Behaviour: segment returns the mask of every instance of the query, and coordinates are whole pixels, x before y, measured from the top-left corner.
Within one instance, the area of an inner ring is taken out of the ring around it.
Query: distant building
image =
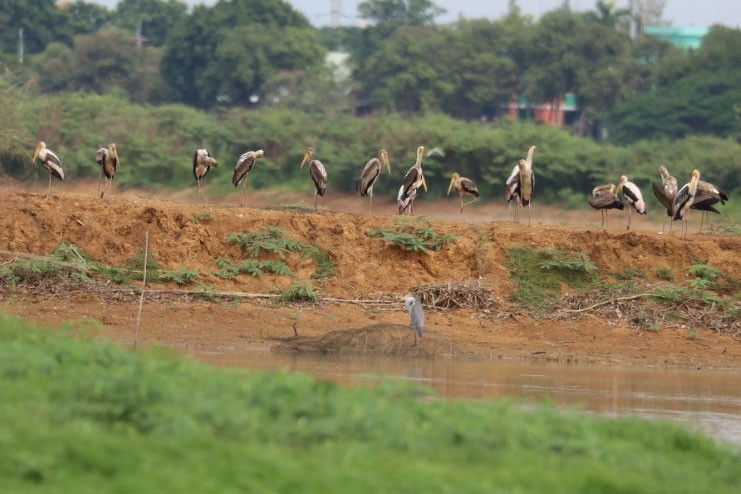
[[[709,27],[679,27],[657,26],[647,26],[645,33],[660,40],[667,41],[680,48],[687,49],[697,49],[701,47],[703,38],[709,33]]]
[[[508,113],[510,117],[521,119],[526,119],[531,118],[537,121],[561,127],[565,125],[572,125],[578,116],[579,112],[576,95],[568,91],[563,98],[555,98],[547,102],[531,103],[525,95],[513,95],[508,106]]]

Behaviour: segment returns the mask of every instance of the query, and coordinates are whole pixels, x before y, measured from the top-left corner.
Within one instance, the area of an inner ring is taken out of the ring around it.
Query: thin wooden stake
[[[137,348],[141,317],[143,305],[145,289],[146,285],[147,269],[148,251],[148,232],[145,232],[145,249],[144,256],[143,277],[143,281],[140,298],[136,323],[136,327],[134,343],[133,347],[135,351]]]

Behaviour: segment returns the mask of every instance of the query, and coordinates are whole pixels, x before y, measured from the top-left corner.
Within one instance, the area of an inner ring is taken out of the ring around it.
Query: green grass
[[[430,220],[419,217],[412,220],[406,219],[394,220],[395,229],[370,229],[368,233],[371,237],[382,239],[406,251],[418,252],[431,250],[440,251],[446,244],[457,242],[458,235],[440,235],[433,229]]]
[[[528,247],[519,247],[506,250],[506,262],[510,270],[510,276],[515,281],[516,287],[513,297],[513,301],[539,313],[549,310],[551,303],[560,296],[562,283],[580,290],[592,289],[598,281],[597,274],[598,268],[585,254],[555,249],[544,249],[540,251],[535,251]]]
[[[736,493],[741,485],[740,453],[673,423],[626,418],[606,418],[575,411],[560,411],[548,405],[525,407],[510,401],[447,402],[433,398],[429,391],[413,385],[386,382],[376,388],[360,387],[345,388],[298,374],[222,370],[178,358],[163,350],[139,354],[90,339],[72,338],[60,332],[39,329],[0,314],[0,455],[0,493],[48,493],[275,492],[369,493],[386,492],[558,493]]]
[[[656,269],[655,273],[656,277],[662,280],[669,281],[673,281],[675,277],[674,271],[670,267],[666,266],[663,266]]]

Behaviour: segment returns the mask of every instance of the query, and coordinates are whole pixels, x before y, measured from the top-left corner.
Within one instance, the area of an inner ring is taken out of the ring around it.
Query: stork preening
[[[607,222],[607,213],[609,209],[615,209],[624,210],[624,203],[614,194],[615,185],[611,183],[595,187],[592,192],[592,199],[590,199],[589,204],[592,208],[597,209],[601,211],[601,226],[606,226]]]
[[[309,166],[309,172],[315,187],[314,205],[314,209],[317,210],[317,204],[318,196],[324,196],[327,185],[327,174],[324,166],[319,160],[313,159],[314,155],[314,148],[308,147],[305,153],[301,165],[301,170],[307,162]]]
[[[199,149],[195,151],[193,158],[193,174],[197,182],[200,195],[205,203],[209,203],[208,202],[202,189],[202,183],[203,179],[210,169],[212,167],[217,167],[219,163],[214,159],[206,149]]]
[[[115,143],[111,143],[108,148],[99,145],[95,155],[95,160],[101,168],[101,173],[106,178],[101,192],[100,187],[100,181],[99,186],[100,198],[103,198],[106,191],[115,176],[119,162],[119,158],[117,152],[117,147]]]
[[[646,207],[640,189],[633,183],[628,180],[626,175],[621,176],[616,189],[616,194],[622,193],[627,203],[627,214],[628,218],[626,230],[630,230],[631,222],[631,210],[635,210],[639,214],[646,214]]]
[[[41,163],[47,170],[49,174],[49,182],[46,197],[47,201],[50,194],[51,184],[51,177],[53,175],[61,181],[64,181],[64,171],[62,167],[63,164],[61,160],[57,155],[47,148],[45,142],[41,141],[38,143],[34,154],[32,160],[35,164],[37,157]]]
[[[427,187],[422,168],[422,162],[425,146],[419,146],[417,150],[417,156],[415,164],[408,170],[404,178],[402,186],[397,197],[399,214],[403,214],[402,211],[407,212],[408,209],[408,214],[413,214],[413,203],[417,193],[417,189],[421,186],[427,191]]]
[[[449,195],[452,189],[455,188],[459,195],[461,204],[460,211],[462,215],[464,207],[470,204],[477,201],[480,194],[474,181],[465,177],[461,177],[458,173],[454,172],[451,177],[451,181],[448,190],[447,195]],[[464,203],[464,195],[471,195],[475,197],[472,200]]]
[[[242,182],[243,189],[241,206],[246,206],[246,189],[247,175],[254,167],[256,160],[264,156],[264,150],[258,150],[256,151],[248,151],[242,154],[238,159],[236,163],[233,175],[232,182],[235,188]]]
[[[689,211],[695,199],[695,196],[697,192],[700,173],[698,170],[693,170],[691,176],[690,182],[684,185],[678,192],[673,203],[674,217],[672,219],[682,221],[682,227],[680,233],[680,238],[686,238],[687,234]]]
[[[667,215],[670,219],[670,233],[672,232],[673,218],[674,214],[673,203],[678,191],[678,186],[676,178],[670,175],[666,167],[662,165],[659,169],[659,172],[662,178],[662,184],[660,187],[657,183],[653,182],[652,183],[653,194],[666,209]],[[662,223],[662,234],[664,231],[666,217]]]
[[[366,163],[362,171],[360,181],[358,185],[358,189],[361,197],[365,197],[367,195],[369,198],[369,206],[368,213],[372,214],[372,209],[373,187],[380,175],[384,165],[387,169],[390,176],[390,165],[387,149],[382,149],[378,151],[378,156],[371,159]]]
[[[697,185],[697,189],[691,209],[701,210],[700,232],[702,232],[703,220],[709,223],[708,212],[721,213],[712,206],[720,202],[723,206],[729,199],[728,194],[713,184],[699,180]]]
[[[515,204],[514,221],[519,222],[519,205],[520,201],[519,194],[519,165],[515,164],[508,178],[505,183],[506,187],[506,199],[509,208],[513,201]]]

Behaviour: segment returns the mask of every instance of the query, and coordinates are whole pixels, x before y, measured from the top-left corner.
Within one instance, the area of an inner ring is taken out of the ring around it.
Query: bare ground
[[[276,196],[251,197],[252,207],[237,207],[238,194],[210,206],[192,203],[193,195],[165,199],[127,194],[100,198],[67,190],[45,201],[44,195],[10,190],[0,191],[4,214],[0,221],[0,263],[10,263],[20,254],[49,255],[63,242],[71,242],[105,264],[121,265],[144,248],[145,231],[149,236],[149,251],[165,270],[198,270],[201,283],[211,290],[238,292],[241,296],[207,298],[174,292],[148,292],[143,305],[139,341],[193,348],[270,348],[287,351],[406,354],[468,358],[520,358],[574,362],[668,366],[741,368],[741,342],[737,333],[710,331],[699,314],[694,324],[667,324],[657,330],[640,329],[624,304],[608,304],[592,311],[575,312],[569,317],[530,317],[510,302],[514,287],[504,256],[507,248],[528,246],[537,250],[548,247],[586,253],[604,273],[643,271],[646,283],[660,284],[654,273],[658,267],[672,268],[681,284],[689,266],[701,261],[741,279],[741,236],[692,235],[689,241],[655,233],[657,227],[644,219],[633,222],[638,231],[623,231],[624,218],[614,214],[609,231],[593,226],[599,214],[580,212],[558,215],[534,208],[533,226],[512,223],[506,208],[495,206],[472,208],[458,215],[457,200],[418,203],[417,212],[430,216],[437,233],[459,235],[458,241],[438,252],[408,253],[368,235],[368,229],[394,227],[393,205],[377,199],[374,215],[364,215],[366,204],[356,197],[324,200],[319,211],[276,207]],[[96,319],[104,325],[102,335],[127,345],[134,340],[140,291],[111,284],[94,288],[1,289],[0,307],[11,314],[53,326]],[[274,298],[297,280],[310,280],[316,269],[314,261],[293,252],[285,259],[295,276],[239,276],[233,281],[215,276],[217,258],[244,259],[240,247],[225,240],[228,234],[263,230],[274,225],[286,230],[291,238],[329,252],[336,267],[332,277],[310,281],[323,300],[316,304],[286,304]],[[490,289],[490,306],[428,312],[427,332],[417,345],[399,296],[431,284],[457,284],[474,281]],[[297,195],[281,202],[312,201],[310,196]],[[179,288],[171,284],[154,284],[151,289],[170,290]],[[198,291],[192,284],[184,289]]]

